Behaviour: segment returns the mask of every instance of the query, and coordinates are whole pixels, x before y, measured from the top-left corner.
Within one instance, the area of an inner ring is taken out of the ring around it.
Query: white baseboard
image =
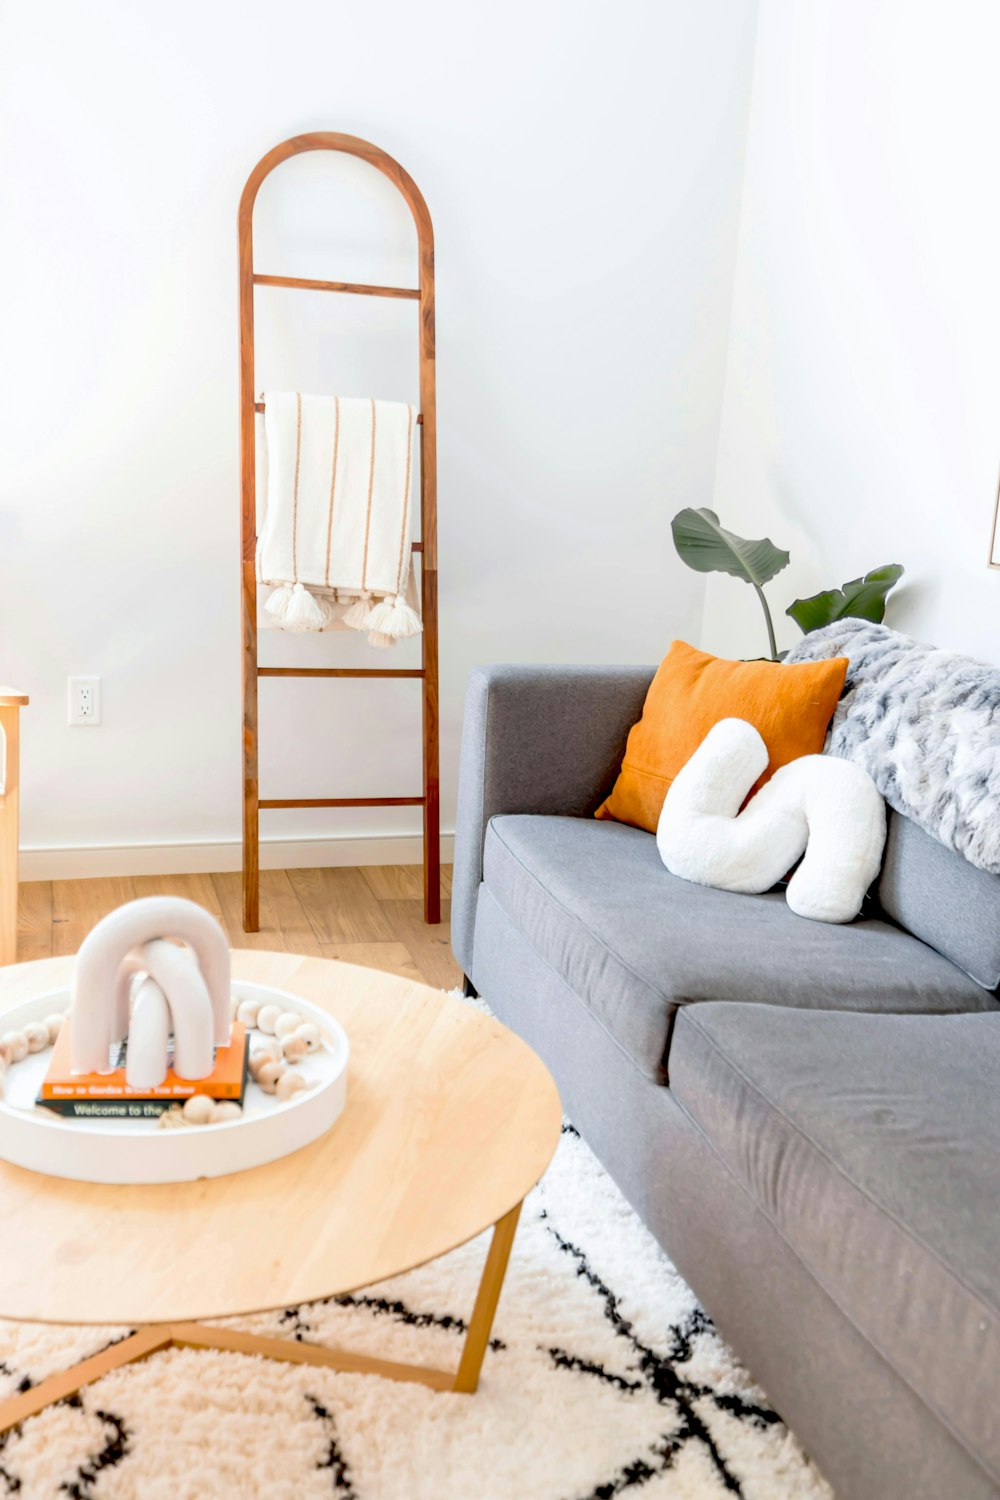
[[[20,852],[19,877],[21,881],[237,871],[241,868],[241,846],[238,840],[165,843],[23,847]],[[261,868],[270,869],[421,863],[423,855],[420,834],[356,837],[320,837],[296,839],[261,839],[260,848]],[[448,863],[452,861],[454,836],[449,832],[441,835],[441,861]]]

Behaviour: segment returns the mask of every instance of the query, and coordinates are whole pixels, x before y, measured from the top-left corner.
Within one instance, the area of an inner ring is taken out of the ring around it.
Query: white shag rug
[[[553,1165],[525,1205],[478,1393],[473,1397],[232,1354],[172,1349],[115,1372],[0,1438],[0,1495],[26,1500],[389,1500],[669,1500],[832,1500],[831,1492],[717,1335],[693,1295],[570,1125],[566,1127]],[[488,1243],[484,1236],[439,1261],[360,1294],[233,1322],[263,1332],[368,1350],[390,1358],[454,1366]],[[0,1323],[0,1398],[100,1349],[125,1330]]]

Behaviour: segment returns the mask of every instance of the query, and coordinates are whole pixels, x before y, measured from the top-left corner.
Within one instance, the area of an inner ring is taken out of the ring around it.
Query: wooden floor
[[[18,961],[75,953],[92,926],[105,914],[129,899],[156,894],[177,894],[198,902],[220,919],[234,948],[261,948],[331,958],[416,978],[436,987],[450,988],[461,982],[461,972],[451,954],[449,936],[451,869],[442,870],[442,924],[431,928],[423,923],[422,866],[394,866],[260,872],[260,932],[249,935],[242,930],[241,879],[238,873],[107,878],[23,883],[19,893]]]

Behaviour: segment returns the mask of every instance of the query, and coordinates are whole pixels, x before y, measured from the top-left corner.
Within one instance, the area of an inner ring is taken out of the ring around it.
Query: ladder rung
[[[257,667],[257,677],[353,678],[421,678],[425,675],[423,669],[381,669],[270,667]]]
[[[258,805],[260,809],[318,808],[382,807],[387,806],[423,806],[425,799],[421,797],[363,797],[359,798],[281,799],[260,799]]]
[[[265,409],[265,403],[261,402],[255,402],[254,407],[255,411],[259,413],[264,413]],[[419,425],[423,425],[423,414],[419,412],[416,418],[416,423]]]
[[[281,276],[253,274],[253,284],[271,286],[314,290],[416,300],[420,299],[420,290],[416,289]]]

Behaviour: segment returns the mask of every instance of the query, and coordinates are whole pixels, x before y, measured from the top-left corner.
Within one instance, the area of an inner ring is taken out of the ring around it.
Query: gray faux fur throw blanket
[[[808,634],[785,658],[791,663],[845,656],[850,659],[845,688],[829,730],[825,750],[867,770],[889,805],[980,868],[1000,875],[1000,669],[967,657],[925,645],[887,627],[857,619],[845,619]]]

